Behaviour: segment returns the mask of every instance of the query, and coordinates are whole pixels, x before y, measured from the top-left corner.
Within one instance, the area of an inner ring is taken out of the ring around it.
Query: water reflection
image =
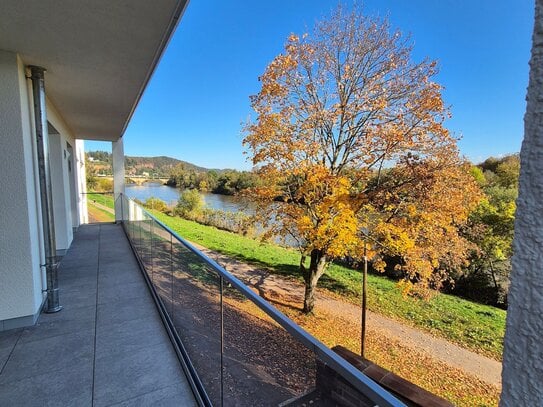
[[[139,200],[143,202],[151,197],[159,198],[171,206],[175,206],[180,196],[181,190],[158,183],[150,182],[141,185],[133,184],[126,185],[125,191],[127,196]],[[205,206],[211,209],[229,212],[241,212],[250,215],[254,215],[256,206],[244,197],[224,195],[201,192],[205,202]],[[290,235],[283,238],[276,237],[272,239],[276,244],[297,247],[298,243]],[[262,233],[263,228],[257,225],[256,228],[256,235]]]
[[[176,205],[181,191],[177,188],[164,185],[157,183],[149,182],[142,185],[131,184],[126,186],[126,193],[129,197],[143,201],[151,197],[155,197],[164,201],[169,205]],[[221,210],[231,212],[243,212],[249,214],[254,214],[254,206],[244,198],[236,196],[232,196],[201,192],[205,202],[206,207],[217,210]]]

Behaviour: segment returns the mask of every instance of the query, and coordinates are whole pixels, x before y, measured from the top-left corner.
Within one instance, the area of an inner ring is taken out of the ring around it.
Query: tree
[[[97,186],[97,179],[91,172],[87,170],[86,177],[86,182],[87,190],[90,191],[94,191]]]
[[[329,20],[318,22],[312,34],[290,35],[283,52],[273,60],[260,78],[261,91],[250,99],[258,118],[246,126],[245,143],[262,179],[262,184],[252,189],[252,195],[260,204],[261,221],[270,220],[268,234],[290,235],[298,241],[301,256],[300,269],[305,281],[304,313],[313,311],[315,286],[332,258],[361,258],[363,242],[362,228],[386,250],[369,247],[375,267],[382,269],[385,255],[402,256],[400,266],[406,277],[406,288],[425,287],[451,262],[464,261],[466,241],[456,233],[456,223],[465,221],[470,207],[477,199],[477,186],[458,154],[455,141],[442,123],[450,115],[441,98],[441,86],[431,80],[437,72],[436,63],[428,60],[418,63],[410,61],[411,45],[399,32],[391,32],[388,21],[365,16],[359,11],[345,12],[340,6]],[[281,197],[283,204],[270,204]]]
[[[202,195],[195,189],[187,189],[181,193],[177,204],[173,212],[183,217],[196,214],[201,211],[204,206],[204,201]]]
[[[472,169],[472,175],[476,173],[476,179],[483,190],[485,196],[469,216],[469,221],[465,230],[466,237],[476,245],[470,258],[470,267],[464,270],[456,289],[463,294],[494,305],[506,305],[507,290],[512,252],[512,247],[516,201],[518,194],[518,182],[520,166],[520,157],[516,154],[497,159],[492,157],[486,160],[479,166]]]

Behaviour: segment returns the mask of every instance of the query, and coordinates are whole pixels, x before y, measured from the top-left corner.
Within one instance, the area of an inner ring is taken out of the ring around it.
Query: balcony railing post
[[[121,201],[121,221],[123,224],[124,226],[124,194],[122,193],[120,193],[119,198]]]
[[[170,269],[171,285],[170,310],[173,319],[175,320],[174,313],[174,286],[173,269],[174,271],[173,262],[173,238],[171,234],[169,234],[170,240]]]
[[[223,299],[224,295],[223,288],[223,278],[220,274],[219,278],[220,280],[220,399],[221,407],[224,405],[224,368],[225,370],[224,363],[224,306]]]
[[[154,284],[154,276],[155,272],[154,267],[155,269],[154,254],[155,250],[154,245],[154,233],[153,222],[150,218],[149,223],[149,233],[150,237],[149,254],[149,262],[151,270],[151,280]]]
[[[140,215],[139,217],[142,218],[138,220],[139,230],[139,250],[141,251],[142,255],[142,259],[144,259],[143,242],[143,212],[141,217]]]

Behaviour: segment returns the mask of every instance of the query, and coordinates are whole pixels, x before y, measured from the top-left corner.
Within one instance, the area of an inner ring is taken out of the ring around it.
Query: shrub
[[[183,217],[194,216],[200,213],[204,205],[204,201],[202,196],[196,189],[192,189],[183,191],[179,198],[178,203],[174,210],[175,214]]]
[[[99,192],[112,192],[113,190],[113,182],[111,179],[105,178],[96,178],[95,190]]]
[[[160,199],[155,197],[149,197],[145,202],[143,205],[144,207],[155,210],[165,213],[169,211],[169,209],[166,203]]]
[[[232,212],[205,208],[200,213],[190,219],[202,224],[216,227],[216,228],[229,231],[247,236],[248,235],[252,236],[254,233],[253,221],[252,217],[241,212]]]

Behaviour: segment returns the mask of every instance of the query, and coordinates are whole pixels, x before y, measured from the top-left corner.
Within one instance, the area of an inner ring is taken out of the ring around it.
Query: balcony
[[[123,405],[196,405],[193,394],[173,348],[134,255],[120,224],[81,225],[68,254],[62,259],[59,270],[59,281],[63,311],[53,314],[41,314],[36,327],[0,332],[0,406],[41,406],[45,405],[66,406],[105,406],[119,403]]]
[[[136,203],[121,195],[116,203],[122,212],[123,224],[106,223],[81,226],[70,249],[60,263],[59,282],[63,311],[53,314],[42,314],[37,326],[0,333],[0,405],[90,405],[94,406],[123,405],[151,405],[300,406],[304,405],[327,406],[402,406],[401,402],[279,312],[233,276],[155,219]]]

